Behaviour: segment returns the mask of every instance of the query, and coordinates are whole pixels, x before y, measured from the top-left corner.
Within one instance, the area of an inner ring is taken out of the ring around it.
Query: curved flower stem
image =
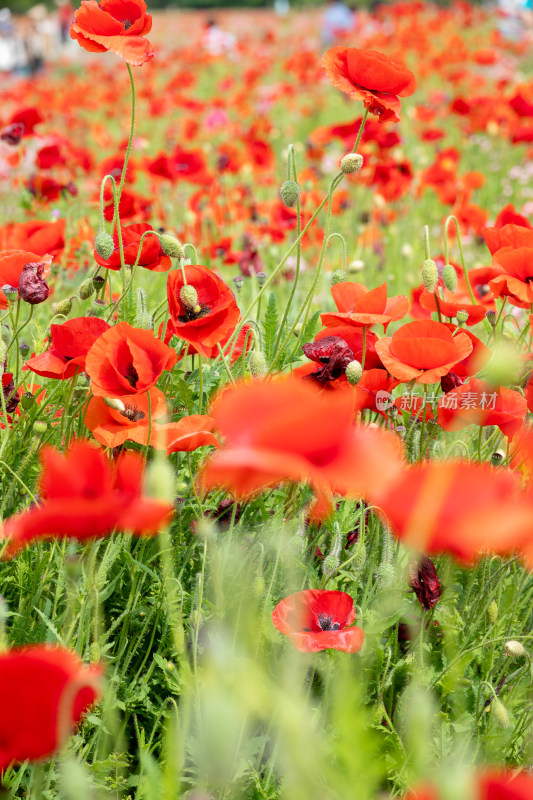
[[[121,178],[118,191],[118,202],[120,202],[122,191],[124,186],[127,168],[130,155],[132,142],[135,128],[135,118],[136,100],[134,79],[130,64],[126,64],[130,80],[131,88],[131,121],[130,132],[127,146]]]
[[[451,222],[455,223],[458,246],[460,251],[461,265],[469,293],[471,298],[472,304],[476,305],[478,304],[473,293],[466,267],[460,231],[458,220],[454,215],[450,215],[446,220],[445,224],[444,233],[445,257],[446,262],[448,263],[448,229]]]

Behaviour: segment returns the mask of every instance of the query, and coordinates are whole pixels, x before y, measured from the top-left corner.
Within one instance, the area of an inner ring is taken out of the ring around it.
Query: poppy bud
[[[58,302],[53,305],[54,314],[60,314],[66,316],[69,314],[72,309],[72,302],[70,298],[67,298]]]
[[[434,293],[437,287],[439,275],[437,265],[433,259],[427,259],[423,262],[422,269],[422,278],[424,286],[429,292]]]
[[[33,430],[36,435],[43,435],[46,431],[48,427],[47,422],[36,420],[33,425]]]
[[[455,292],[457,285],[457,274],[454,268],[451,264],[446,264],[443,268],[442,273],[442,277],[445,287],[451,292]]]
[[[504,649],[504,653],[509,657],[517,659],[527,656],[527,652],[524,647],[521,643],[515,640],[511,640],[505,643]]]
[[[93,280],[89,278],[82,282],[79,288],[79,296],[81,300],[85,300],[91,297],[95,290],[95,285]]]
[[[267,372],[267,365],[266,358],[263,352],[259,350],[254,350],[250,355],[248,364],[251,375],[256,378],[261,378],[265,376]]]
[[[509,725],[509,716],[507,711],[504,705],[499,699],[495,698],[491,704],[492,710],[492,714],[494,715],[496,723],[503,729],[506,729]]]
[[[120,412],[125,412],[125,406],[123,402],[118,398],[110,398],[104,397],[103,400],[106,405],[111,408]]]
[[[97,254],[104,260],[106,260],[110,258],[114,252],[115,248],[114,241],[110,234],[104,231],[100,231],[95,238],[94,243],[94,248]]]
[[[341,170],[345,174],[351,174],[359,172],[363,165],[363,158],[360,154],[354,153],[350,153],[341,158],[340,165]]]
[[[28,344],[24,342],[19,345],[19,351],[24,358],[28,353],[30,349]]]
[[[25,410],[29,410],[33,405],[35,401],[35,396],[29,391],[22,394],[21,401],[22,408]]]
[[[292,180],[285,180],[280,188],[280,196],[285,206],[291,208],[297,203],[300,194],[300,190],[296,182]]]
[[[495,600],[492,600],[489,606],[487,611],[490,623],[494,625],[498,618],[498,606]]]
[[[297,323],[294,327],[293,331],[293,335],[297,338],[299,337],[302,331],[303,327],[302,323]]]
[[[265,272],[257,272],[256,277],[259,288],[262,288],[266,282],[267,278],[267,276]]]
[[[497,318],[496,312],[492,310],[488,310],[485,315],[489,323],[493,328],[496,326]]]
[[[166,256],[180,260],[185,257],[185,251],[181,243],[178,239],[168,234],[164,234],[159,237],[160,246]]]
[[[396,573],[394,567],[390,564],[384,563],[380,564],[376,571],[376,582],[380,588],[387,588],[391,587],[394,583],[396,577]]]
[[[328,577],[334,574],[338,568],[340,564],[340,560],[338,556],[332,553],[325,557],[322,563],[322,570],[325,577]]]
[[[135,322],[135,327],[146,330],[153,330],[153,318],[149,313],[145,312],[141,312],[137,314]]]
[[[45,266],[45,262],[30,262],[24,266],[19,281],[19,294],[22,299],[32,305],[38,304],[45,301],[49,295],[49,288],[44,278],[42,277]]]
[[[331,277],[331,284],[334,285],[341,282],[345,282],[347,280],[347,276],[345,271],[341,269],[334,271]]]
[[[190,309],[195,313],[200,313],[201,308],[198,302],[198,295],[195,288],[189,284],[184,284],[181,289],[179,295],[181,301],[186,307]]]
[[[459,325],[465,324],[467,321],[469,316],[467,311],[463,310],[458,310],[456,314],[456,318]]]
[[[353,386],[357,385],[361,378],[363,370],[362,366],[360,362],[356,360],[351,360],[346,368],[346,377],[349,383]]]

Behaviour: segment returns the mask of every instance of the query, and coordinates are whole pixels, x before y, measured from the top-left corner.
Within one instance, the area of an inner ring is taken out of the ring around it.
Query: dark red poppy
[[[348,345],[343,339],[333,336],[327,336],[316,342],[305,344],[302,348],[306,356],[313,361],[323,365],[316,371],[305,376],[320,384],[324,384],[334,380],[345,375],[347,365],[355,358],[352,351]]]
[[[89,350],[94,343],[109,327],[108,323],[97,317],[82,317],[71,319],[60,325],[56,324],[51,325],[50,346],[48,350],[25,361],[25,366],[42,377],[64,380],[72,377],[76,371],[81,372],[85,371],[85,358]]]
[[[11,373],[3,372],[0,391],[3,391],[7,414],[12,414],[17,407],[20,401],[20,396],[16,389],[13,379],[13,375]],[[0,403],[0,414],[2,413],[3,409]]]
[[[189,265],[184,268],[187,284],[195,293],[195,299],[184,302],[184,285],[183,270],[171,271],[168,277],[167,294],[172,327],[176,336],[192,344],[201,355],[210,357],[215,347],[234,330],[239,319],[240,313],[234,296],[230,289],[215,273],[203,266]]]
[[[356,615],[352,597],[341,591],[304,590],[290,595],[279,602],[272,613],[273,624],[282,633],[288,636],[294,647],[302,652],[316,652],[328,649],[334,649],[353,654],[361,649],[365,636],[363,630],[353,625]]]
[[[412,561],[409,565],[409,571],[408,576],[410,588],[414,591],[420,603],[425,610],[429,610],[436,605],[440,598],[441,594],[440,583],[435,565],[428,556],[423,555],[421,559]]]
[[[0,723],[0,770],[4,771],[13,764],[19,764],[27,760],[34,762],[49,758],[64,746],[68,737],[88,710],[100,698],[102,669],[98,666],[85,667],[76,653],[66,648],[41,644],[36,644],[0,652],[0,701],[2,708]]]
[[[153,335],[153,331],[134,328],[126,322],[121,322],[103,333],[92,345],[86,356],[86,371],[91,379],[91,388],[94,395],[119,398],[125,395],[144,393],[154,386],[163,371],[172,369],[176,361],[176,353]]]
[[[362,50],[352,47],[337,46],[327,51],[323,58],[322,64],[329,78],[336,87],[347,94],[364,102],[364,106],[379,117],[380,122],[388,120],[399,121],[400,103],[399,97],[406,97],[412,95],[416,88],[416,79],[412,72],[379,52],[371,50]]]
[[[161,272],[168,271],[172,264],[171,259],[162,250],[158,236],[154,235],[146,235],[142,242],[142,247],[138,262],[139,266],[154,272]],[[132,266],[136,263],[142,235],[153,229],[147,222],[122,226],[122,238],[124,253],[125,265]],[[114,251],[108,259],[103,259],[95,250],[94,257],[96,262],[103,267],[113,270],[120,270],[121,266],[118,232],[116,227],[113,234]]]
[[[18,287],[19,297],[30,305],[35,305],[44,302],[49,296],[50,290],[45,278],[45,274],[48,270],[49,266],[46,261],[39,261],[25,264],[20,277]]]
[[[4,526],[2,538],[8,542],[2,558],[11,558],[32,541],[55,537],[76,539],[82,541],[110,534],[115,530],[141,535],[155,534],[170,519],[173,510],[170,504],[143,495],[144,460],[140,454],[129,452],[122,455],[113,463],[108,460],[103,451],[84,441],[74,441],[64,455],[51,447],[42,448],[40,456],[43,467],[40,482],[40,492],[43,499],[42,504],[7,520]]]
[[[81,7],[76,11],[70,32],[71,38],[77,40],[82,47],[91,52],[103,52],[110,51],[124,59],[129,64],[138,66],[143,64],[154,56],[154,52],[149,41],[143,37],[150,32],[152,25],[152,17],[147,14],[145,0],[103,0],[99,3],[94,0],[82,0]]]

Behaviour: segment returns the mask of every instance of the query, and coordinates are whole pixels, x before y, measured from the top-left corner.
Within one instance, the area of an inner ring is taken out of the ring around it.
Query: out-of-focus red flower
[[[30,251],[41,257],[36,261],[41,260],[43,256],[58,256],[65,247],[65,227],[66,223],[63,218],[55,222],[49,222],[41,220],[9,224],[0,231],[0,248]]]
[[[25,366],[40,376],[62,380],[71,378],[77,370],[81,372],[85,371],[85,357],[96,339],[109,329],[108,323],[97,317],[81,317],[71,319],[60,325],[55,324],[51,325],[51,341],[49,349],[43,353],[34,356],[26,360]]]
[[[143,240],[142,247],[138,263],[140,267],[156,272],[168,271],[172,263],[170,258],[164,254],[157,236],[148,234]],[[122,226],[122,237],[124,252],[124,260],[126,265],[133,266],[136,262],[142,235],[153,229],[147,222]],[[108,259],[104,259],[95,251],[94,256],[96,263],[111,270],[119,270],[121,266],[117,228],[113,233],[114,251]]]
[[[530,774],[524,773],[518,774],[494,768],[481,770],[473,776],[472,781],[473,792],[472,800],[529,800],[533,795],[533,778]],[[436,786],[425,786],[411,792],[402,799],[404,800],[445,800],[444,796]]]
[[[399,121],[400,103],[399,97],[406,97],[412,95],[416,88],[416,79],[412,72],[379,52],[371,50],[362,50],[352,47],[337,46],[327,51],[323,58],[322,64],[329,78],[337,88],[356,99],[360,99],[372,114],[376,114],[381,122],[388,120]]]
[[[24,134],[24,127],[23,123],[11,123],[0,130],[0,139],[8,144],[15,146],[19,144]]]
[[[490,281],[490,289],[495,297],[507,296],[512,304],[525,308],[529,308],[533,302],[533,246],[527,247],[505,247],[498,250],[493,256],[493,266],[499,267],[503,272]],[[533,230],[531,234],[533,240]]]
[[[440,583],[436,569],[431,559],[427,556],[423,555],[421,559],[412,561],[409,566],[409,585],[416,595],[424,610],[429,610],[439,601],[441,594]]]
[[[210,357],[214,348],[233,332],[239,319],[240,313],[234,296],[230,289],[215,273],[202,266],[190,265],[184,268],[188,287],[192,288],[196,293],[197,300],[195,306],[190,302],[184,302],[183,297],[184,280],[182,270],[171,271],[168,277],[167,292],[170,315],[174,334],[192,344],[200,355]]]
[[[103,52],[110,51],[124,59],[129,64],[139,66],[154,57],[154,52],[149,41],[143,37],[150,32],[152,25],[152,17],[147,14],[145,0],[103,0],[99,3],[94,0],[82,0],[81,7],[76,11],[70,32],[71,38],[77,40],[82,47],[90,52]]]
[[[7,309],[9,304],[5,294],[1,288],[6,285],[11,286],[18,290],[20,278],[26,264],[31,263],[37,263],[41,261],[41,257],[35,253],[22,250],[5,250],[0,252],[0,309]],[[48,255],[45,260],[48,273],[51,259]]]
[[[397,330],[392,337],[380,339],[376,344],[376,350],[384,365],[390,374],[401,381],[415,380],[422,384],[434,383],[449,372],[453,366],[468,356],[472,351],[472,343],[468,336],[462,332],[453,335],[445,324],[428,320],[408,323]]]
[[[341,591],[305,590],[290,595],[279,602],[272,613],[273,624],[281,633],[288,636],[294,647],[302,652],[315,652],[328,649],[334,649],[349,653],[355,653],[361,649],[365,636],[363,630],[353,625],[356,615],[352,598],[346,593]]]
[[[91,388],[94,395],[118,398],[127,395],[144,393],[154,386],[163,371],[172,369],[176,361],[176,353],[153,335],[152,331],[135,328],[125,322],[121,322],[103,333],[94,343],[86,355],[86,370],[91,380]]]
[[[369,290],[362,284],[350,282],[340,282],[332,286],[331,292],[339,313],[327,313],[321,314],[322,323],[327,327],[342,325],[352,325],[359,326],[379,324],[383,324],[385,330],[391,321],[400,319],[408,313],[409,307],[409,299],[404,296],[398,296],[387,299],[387,287],[385,283],[373,290]]]
[[[8,542],[2,558],[11,558],[32,541],[55,537],[76,539],[82,541],[107,535],[116,530],[141,535],[155,534],[172,516],[172,505],[143,495],[143,482],[144,462],[140,454],[129,452],[122,455],[112,464],[103,452],[88,442],[79,441],[73,443],[64,455],[51,447],[42,448],[40,455],[43,468],[39,485],[44,503],[5,521],[2,538]]]
[[[438,421],[441,427],[447,431],[458,430],[472,424],[483,426],[498,426],[505,436],[511,438],[520,430],[527,412],[527,400],[520,392],[503,387],[497,389],[476,378],[471,378],[467,383],[457,386],[440,398],[438,410]]]
[[[482,229],[481,233],[491,254],[494,255],[500,250],[504,248],[533,248],[533,230],[529,227],[527,227],[513,223],[509,223],[501,227],[487,227]]]
[[[64,746],[67,739],[87,711],[100,698],[102,669],[98,666],[84,667],[76,653],[65,648],[39,644],[7,650],[0,654],[0,700],[2,707],[0,726],[0,770],[6,770],[11,764],[19,764],[27,760],[31,762],[49,758]]]
[[[220,444],[212,432],[215,427],[215,421],[211,416],[205,415],[191,415],[185,417],[174,423],[169,423],[164,427],[164,431],[166,438],[166,444],[167,454],[178,452],[190,452],[204,446],[212,446],[219,448]]]

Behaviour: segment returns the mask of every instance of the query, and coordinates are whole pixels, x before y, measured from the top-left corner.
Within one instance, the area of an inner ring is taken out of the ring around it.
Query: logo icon
[[[377,410],[381,412],[386,411],[394,405],[394,399],[391,393],[383,390],[379,390],[376,394],[376,398],[375,402]]]

